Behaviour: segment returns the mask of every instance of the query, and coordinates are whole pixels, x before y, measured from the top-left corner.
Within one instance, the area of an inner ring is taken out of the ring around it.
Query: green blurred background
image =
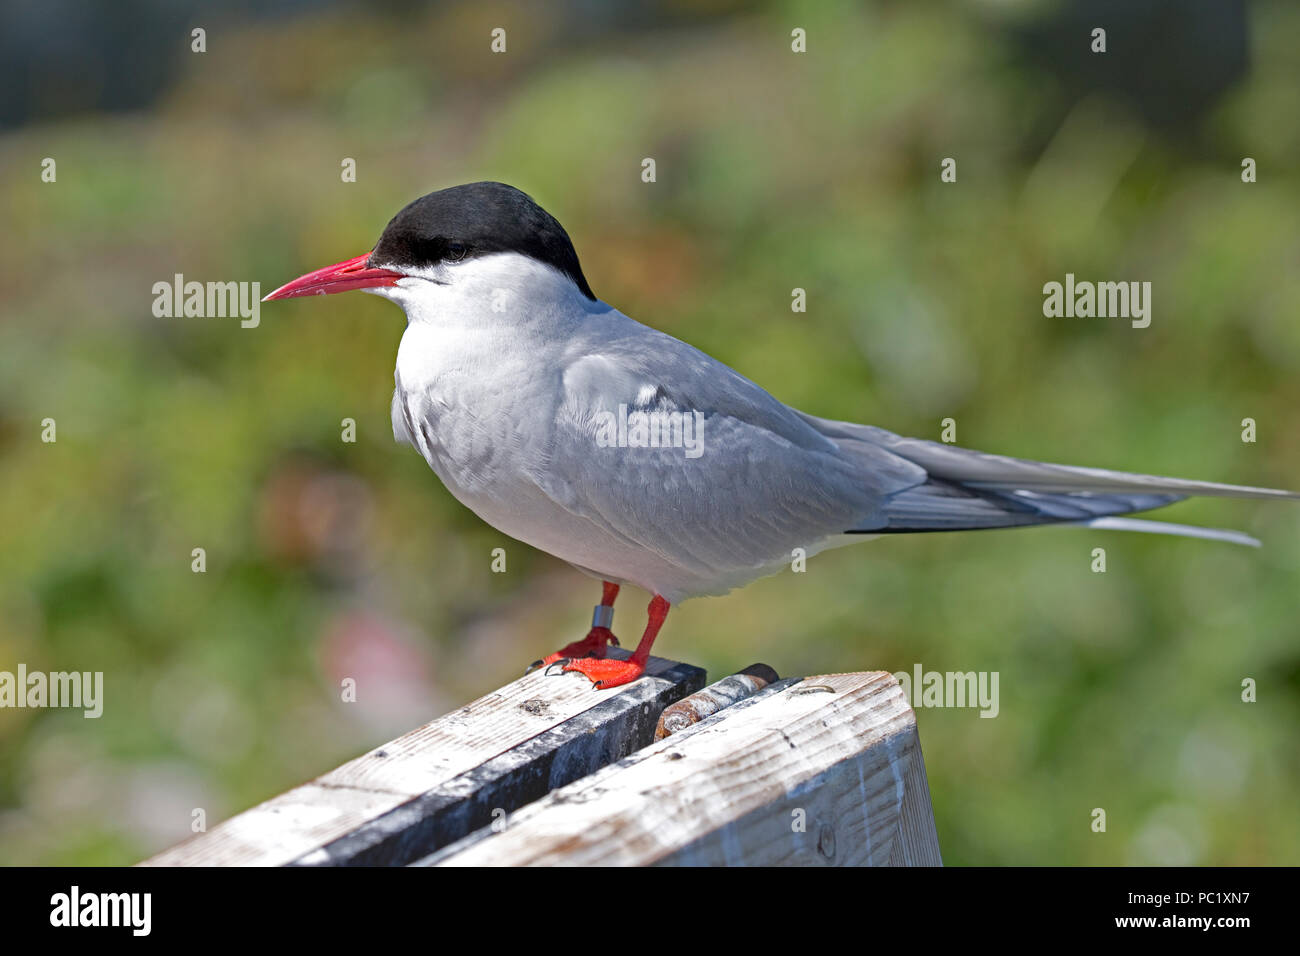
[[[569,228],[596,294],[625,312],[710,352],[801,409],[930,438],[953,416],[960,444],[1018,456],[1269,486],[1300,487],[1300,126],[1300,8],[1291,3],[725,3],[159,3],[5,6],[0,255],[0,669],[105,671],[105,713],[0,709],[0,863],[130,863],[188,835],[193,807],[214,823],[514,678],[529,661],[583,634],[599,587],[558,561],[503,537],[456,503],[413,450],[392,442],[388,409],[402,313],[365,295],[267,304],[255,330],[225,318],[154,318],[155,281],[261,281],[263,293],[305,271],[366,251],[399,206],[432,189],[487,178],[525,189]],[[1066,529],[898,537],[814,557],[807,569],[676,610],[655,650],[724,675],[760,659],[788,675],[867,669],[999,671],[1001,715],[958,709],[917,712],[943,853],[947,864],[1300,863],[1300,644],[1296,626],[1300,507],[1211,500],[1180,504],[1160,516],[1251,530],[1264,548]],[[1041,287],[1069,272],[1082,279],[1151,281],[1153,323],[1043,317]],[[624,595],[614,630],[635,637],[646,595]],[[1092,26],[1108,28],[1108,53],[1088,52]],[[359,679],[359,702],[340,703],[342,677]],[[509,573],[489,572],[494,547],[507,548]],[[507,29],[507,54],[488,51],[493,27]],[[957,183],[939,181],[942,158],[957,159]],[[189,51],[194,26],[207,29],[207,53]],[[1244,677],[1258,680],[1258,703],[1240,701]],[[1241,442],[1242,418],[1258,421],[1258,443]],[[807,289],[807,313],[791,313],[792,288]],[[57,160],[57,183],[40,182],[42,158]],[[642,158],[657,159],[657,183],[640,181]],[[1245,156],[1258,161],[1258,183],[1240,181]],[[1107,833],[1091,832],[1092,808],[1107,810]],[[356,419],[357,442],[340,441],[341,419]],[[343,158],[357,160],[357,183],[340,181]],[[191,572],[193,548],[206,548],[207,573]],[[1089,570],[1097,546],[1107,548],[1108,572]],[[807,53],[791,52],[793,28],[807,30]],[[57,421],[57,443],[39,440],[44,418]]]

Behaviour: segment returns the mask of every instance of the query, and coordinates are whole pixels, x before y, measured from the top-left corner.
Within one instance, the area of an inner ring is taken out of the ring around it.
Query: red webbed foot
[[[562,658],[551,662],[546,674],[552,674],[552,666],[561,665],[561,672],[578,672],[590,679],[595,689],[608,689],[633,682],[644,674],[651,647],[667,615],[670,606],[667,600],[656,594],[649,605],[647,626],[635,651],[628,660],[611,659],[605,656],[603,645],[600,653],[568,660]],[[564,655],[571,650],[572,646],[558,653]]]
[[[645,662],[634,659],[622,660],[606,658],[585,657],[567,662],[562,667],[563,672],[579,672],[592,681],[594,689],[602,690],[630,683],[643,675],[645,671]]]
[[[619,642],[610,629],[613,618],[613,605],[620,589],[619,585],[606,581],[603,585],[601,604],[595,607],[593,615],[592,628],[583,640],[572,643],[529,666],[524,674],[560,662],[566,663],[572,659],[590,658],[599,659],[605,658],[609,646],[619,646]]]
[[[529,671],[563,661],[579,658],[589,658],[600,659],[606,656],[608,646],[619,646],[619,642],[610,629],[603,627],[594,627],[582,641],[574,642],[536,662],[530,666]]]

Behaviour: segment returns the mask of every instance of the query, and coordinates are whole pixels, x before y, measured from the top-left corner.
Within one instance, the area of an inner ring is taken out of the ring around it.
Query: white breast
[[[560,357],[571,326],[609,308],[585,298],[567,278],[533,260],[511,253],[459,264],[458,272],[446,286],[420,279],[404,280],[386,293],[405,308],[409,321],[398,351],[392,414],[395,439],[415,446],[454,496],[482,519],[508,535],[561,558],[596,576],[653,587],[646,575],[627,576],[638,562],[625,542],[615,542],[541,490],[535,477],[540,469],[549,469],[547,442],[561,393]]]

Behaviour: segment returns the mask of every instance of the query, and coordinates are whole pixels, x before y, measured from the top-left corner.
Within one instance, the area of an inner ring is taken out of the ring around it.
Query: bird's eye
[[[447,246],[446,251],[443,258],[449,261],[459,261],[465,257],[467,250],[464,243],[457,241],[451,241]]]

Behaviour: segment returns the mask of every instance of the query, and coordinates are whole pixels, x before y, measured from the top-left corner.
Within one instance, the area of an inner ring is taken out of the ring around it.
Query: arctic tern
[[[798,548],[805,554],[883,534],[1004,528],[1065,523],[1097,528],[1168,533],[1258,545],[1242,533],[1118,517],[1199,495],[1296,499],[1292,492],[1021,460],[893,434],[881,428],[817,418],[789,407],[731,368],[673,337],[641,324],[595,297],[563,226],[524,193],[503,183],[479,182],[431,192],[398,211],[370,252],[302,276],[264,297],[269,300],[358,289],[392,299],[409,320],[398,350],[391,414],[395,438],[416,448],[455,498],[506,535],[561,558],[604,583],[589,635],[538,662],[582,673],[601,689],[638,679],[670,606],[695,596],[718,595],[789,566]],[[608,657],[614,601],[621,586],[631,584],[652,594],[644,635],[628,661]],[[680,447],[688,429],[698,454]]]

